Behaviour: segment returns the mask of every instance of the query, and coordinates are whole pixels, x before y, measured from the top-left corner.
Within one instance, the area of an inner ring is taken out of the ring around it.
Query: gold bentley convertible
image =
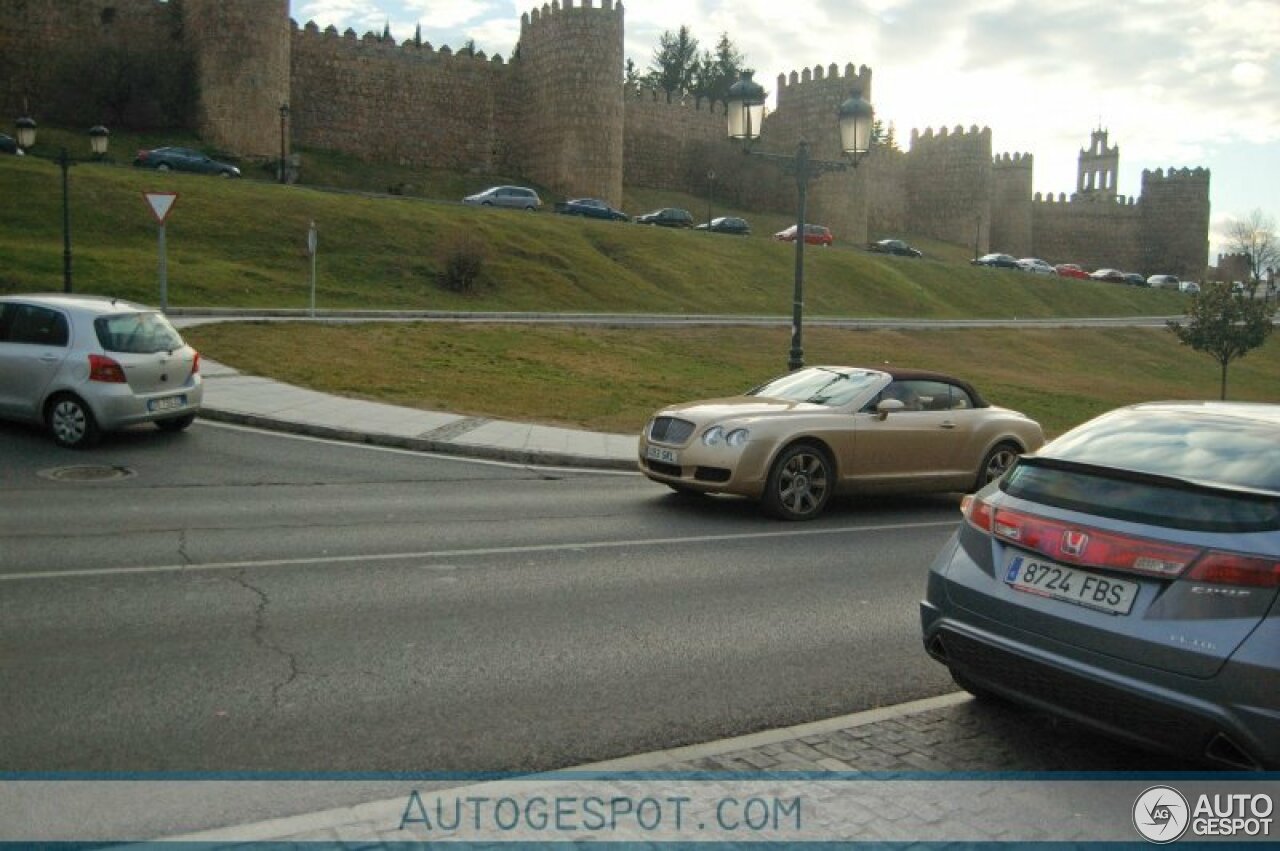
[[[646,424],[639,441],[639,468],[649,478],[682,493],[729,493],[758,499],[766,510],[781,519],[804,520],[819,516],[834,493],[973,491],[1004,473],[1018,455],[1035,451],[1045,442],[1039,424],[1021,413],[989,404],[969,382],[947,375],[916,370],[819,366],[785,374],[736,397],[692,402],[662,409]]]

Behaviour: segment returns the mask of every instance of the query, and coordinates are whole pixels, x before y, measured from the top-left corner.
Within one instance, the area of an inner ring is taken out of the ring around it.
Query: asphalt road
[[[814,524],[785,524],[765,519],[745,500],[681,498],[637,476],[521,468],[322,442],[199,423],[182,436],[141,429],[110,437],[99,448],[79,454],[56,449],[40,432],[0,423],[0,751],[0,771],[458,771],[547,769],[777,727],[955,690],[945,673],[920,650],[916,609],[929,561],[958,519],[955,497],[878,502],[842,501]],[[57,480],[58,471],[76,464],[128,476],[97,481]]]

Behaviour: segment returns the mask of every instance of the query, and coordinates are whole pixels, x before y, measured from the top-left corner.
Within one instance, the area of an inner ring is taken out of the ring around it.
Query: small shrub
[[[441,246],[441,270],[438,275],[440,285],[446,290],[457,293],[468,294],[475,292],[479,285],[486,258],[486,251],[484,243],[470,232],[454,232],[445,239]]]

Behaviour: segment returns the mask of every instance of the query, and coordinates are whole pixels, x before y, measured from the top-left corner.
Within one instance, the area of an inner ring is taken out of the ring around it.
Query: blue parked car
[[[202,152],[193,149],[178,147],[162,147],[149,150],[139,150],[134,161],[134,166],[155,169],[162,172],[177,171],[216,175],[223,178],[238,178],[241,174],[240,169],[233,165],[214,160]]]
[[[630,217],[621,211],[613,208],[603,200],[590,198],[582,198],[555,204],[554,210],[558,213],[606,220],[629,221]]]

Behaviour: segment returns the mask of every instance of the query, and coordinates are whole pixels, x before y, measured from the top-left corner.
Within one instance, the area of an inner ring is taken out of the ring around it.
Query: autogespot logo
[[[1187,830],[1190,815],[1187,802],[1183,795],[1173,788],[1165,786],[1154,786],[1144,791],[1136,800],[1133,810],[1133,823],[1140,834],[1150,842],[1162,844],[1178,840]]]

